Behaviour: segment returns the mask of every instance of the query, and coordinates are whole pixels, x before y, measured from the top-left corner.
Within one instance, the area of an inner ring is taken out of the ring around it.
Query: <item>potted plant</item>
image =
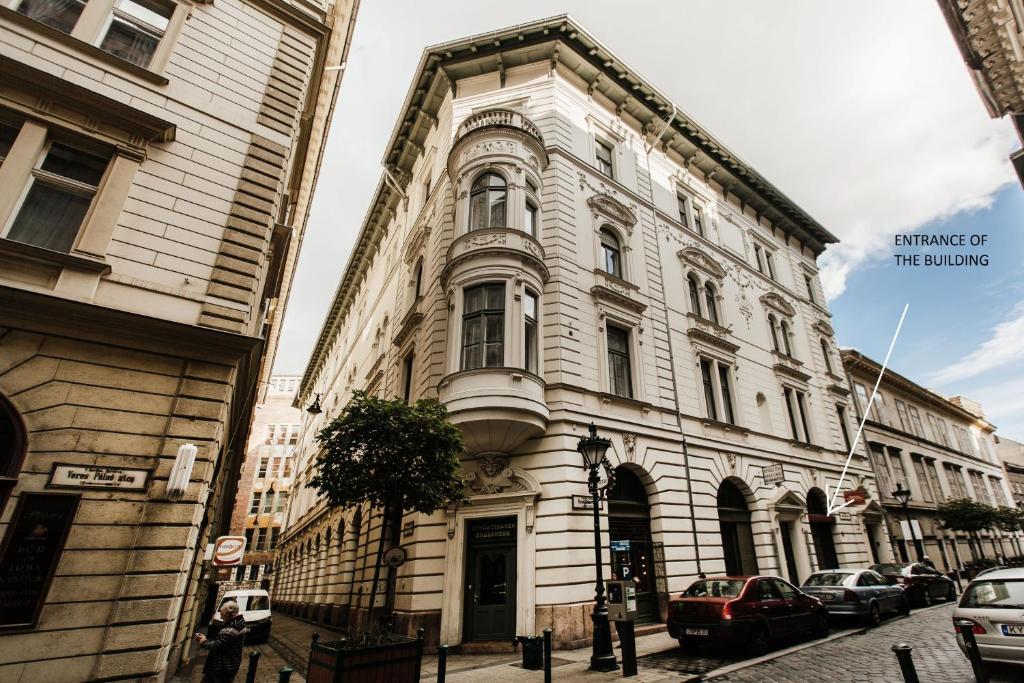
[[[331,507],[367,506],[380,512],[382,522],[364,627],[352,629],[346,638],[325,644],[314,643],[310,658],[310,681],[318,671],[350,672],[350,676],[334,674],[330,681],[361,680],[418,681],[423,644],[422,631],[414,638],[393,633],[391,616],[394,569],[389,576],[385,615],[379,620],[375,612],[384,549],[397,538],[403,512],[412,511],[429,514],[464,499],[464,481],[459,473],[459,455],[464,449],[460,430],[446,420],[446,407],[433,399],[422,399],[412,406],[401,400],[384,400],[357,390],[343,412],[320,431],[316,438],[322,448],[310,486],[317,489]]]

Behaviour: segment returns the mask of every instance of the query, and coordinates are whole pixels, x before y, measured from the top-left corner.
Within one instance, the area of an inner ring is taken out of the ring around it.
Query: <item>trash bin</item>
[[[541,670],[544,664],[543,643],[543,636],[537,635],[532,636],[516,636],[513,642],[514,647],[521,643],[523,647],[523,657],[522,666],[524,670]]]

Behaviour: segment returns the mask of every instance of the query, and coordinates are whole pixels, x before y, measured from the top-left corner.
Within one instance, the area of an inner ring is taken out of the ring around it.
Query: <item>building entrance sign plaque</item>
[[[132,469],[126,468],[83,465],[76,465],[56,463],[52,468],[48,488],[106,488],[128,490],[145,491],[147,487],[150,471],[146,469]]]
[[[79,503],[79,494],[23,492],[9,526],[0,554],[0,629],[22,629],[35,627]]]
[[[784,472],[781,464],[775,464],[762,467],[762,475],[765,485],[769,486],[774,485],[780,485],[784,482],[785,478]]]

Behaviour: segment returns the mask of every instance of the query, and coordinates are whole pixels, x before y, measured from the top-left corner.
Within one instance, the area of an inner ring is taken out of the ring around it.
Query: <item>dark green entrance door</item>
[[[516,589],[516,517],[470,520],[467,530],[467,561],[465,575],[464,606],[464,641],[511,640],[515,633]]]

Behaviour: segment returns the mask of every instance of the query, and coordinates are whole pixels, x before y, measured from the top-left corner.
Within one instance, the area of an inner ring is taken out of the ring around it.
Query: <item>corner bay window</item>
[[[620,251],[620,244],[618,239],[612,231],[606,228],[600,230],[601,250],[601,269],[609,274],[619,278],[623,278]]]
[[[29,187],[5,237],[12,240],[56,251],[69,252],[74,244],[109,161],[109,155],[100,155],[60,141],[52,141],[29,178]]]
[[[500,367],[504,365],[504,326],[505,284],[486,284],[465,289],[464,295],[464,308],[462,326],[462,369],[466,370],[484,367]]]
[[[502,177],[494,173],[485,173],[474,182],[470,194],[470,214],[469,229],[474,230],[506,226],[507,184]]]
[[[524,366],[527,371],[537,373],[538,340],[537,327],[537,297],[531,292],[527,291],[524,296]]]
[[[629,331],[615,326],[609,325],[607,329],[607,337],[609,384],[610,393],[629,398],[633,396],[629,342]]]
[[[730,424],[736,424],[732,395],[730,375],[730,366],[719,361],[706,358],[701,358],[699,362],[706,413],[709,419],[726,422]]]

